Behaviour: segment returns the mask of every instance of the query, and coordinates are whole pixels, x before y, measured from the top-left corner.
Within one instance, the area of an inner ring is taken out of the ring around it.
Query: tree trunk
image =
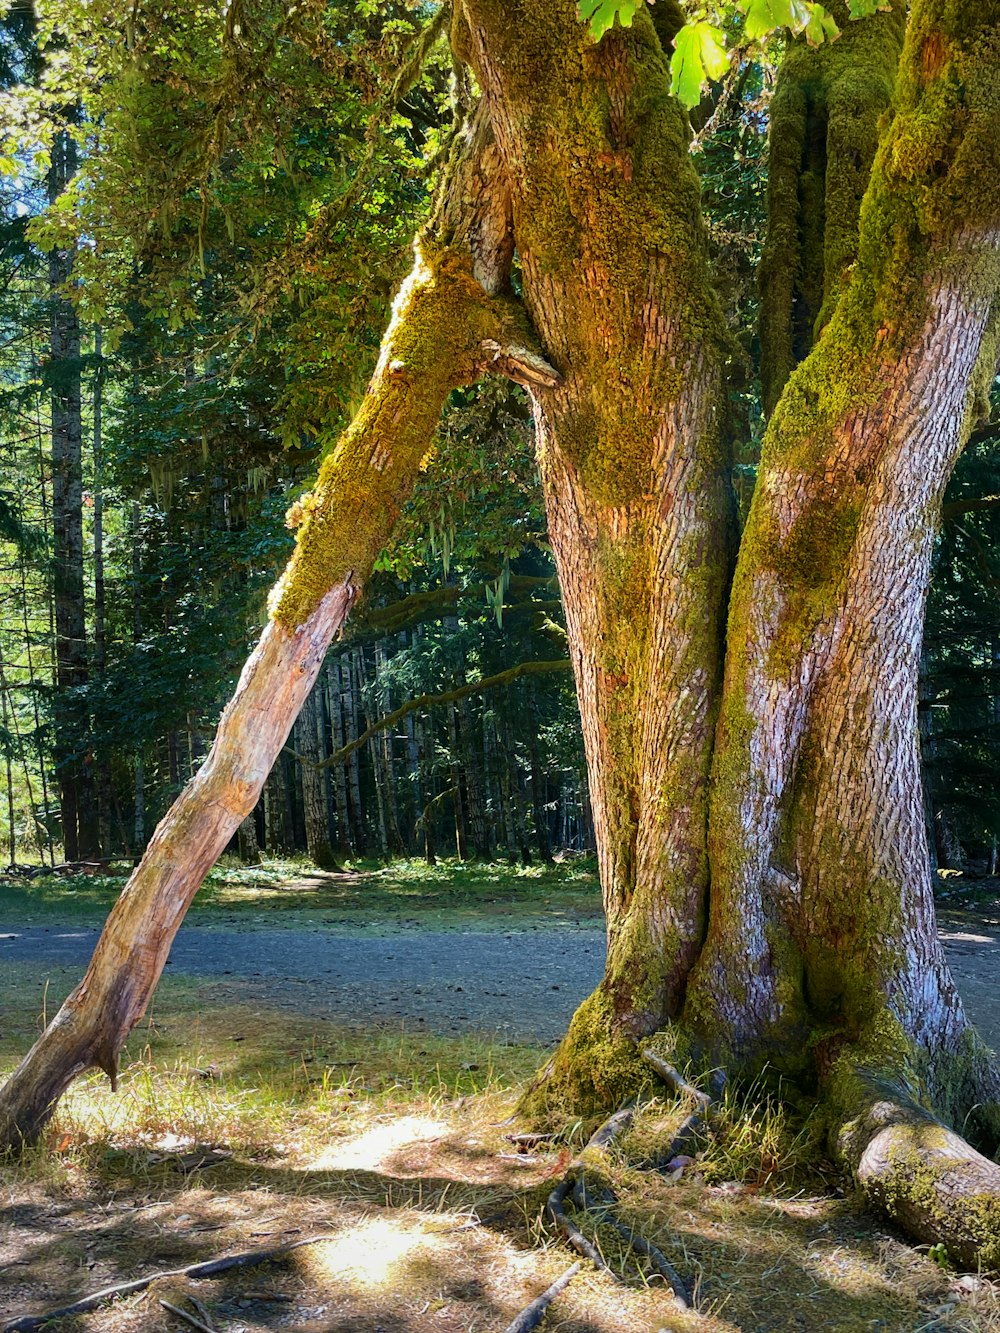
[[[387,807],[387,791],[391,775],[386,773],[384,759],[383,736],[380,731],[369,738],[368,747],[371,760],[376,803],[378,841],[381,858],[388,863],[390,857],[390,843]],[[359,683],[366,731],[370,730],[374,719],[370,708],[368,691],[370,683],[363,647],[358,656],[359,672]]]
[[[337,848],[342,857],[349,857],[353,850],[348,804],[346,766],[338,763],[333,770],[337,835]],[[341,685],[341,660],[339,656],[333,658],[328,666],[329,701],[333,745],[336,751],[342,749],[345,743],[343,700]]]
[[[892,95],[905,24],[906,3],[896,0],[866,22],[850,22],[848,3],[834,0],[827,7],[842,28],[839,40],[813,48],[804,42],[793,42],[781,67],[769,109],[771,124],[768,170],[768,229],[759,272],[761,369],[765,413],[771,414],[795,365],[805,358],[832,315],[857,256],[859,213],[878,143],[878,128]]]
[[[505,286],[512,252],[502,190],[491,176],[493,153],[482,117],[461,132],[431,228],[417,244],[415,265],[398,296],[371,384],[357,416],[325,460],[315,491],[300,504],[301,522],[293,555],[271,598],[271,618],[223,715],[209,758],[166,815],[108,919],[88,971],[0,1093],[0,1145],[17,1148],[36,1139],[63,1090],[82,1072],[96,1064],[114,1079],[119,1050],[149,1001],[182,918],[202,879],[257,800],[264,782],[318,673],[331,637],[340,627],[417,478],[447,393],[477,376],[485,360],[508,363],[512,373],[556,380],[555,372],[529,348],[525,323],[499,292]]]
[[[453,803],[455,819],[455,833],[456,855],[459,860],[467,861],[469,852],[466,812],[467,798],[465,775],[461,762],[455,703],[448,703],[447,708],[449,763],[453,794]]]
[[[664,334],[675,379],[655,389],[656,348],[643,349],[643,378],[630,374],[638,349],[620,340],[641,326],[658,260],[655,244],[631,258],[645,285],[622,313],[602,282],[627,246],[586,261],[608,184],[573,201],[573,184],[587,185],[586,129],[573,123],[574,177],[546,195],[522,98],[527,68],[542,105],[535,124],[563,126],[578,106],[608,105],[586,80],[600,68],[623,101],[636,85],[642,22],[574,62],[572,32],[553,18],[543,30],[561,52],[558,69],[533,44],[541,27],[507,17],[507,37],[487,0],[468,4],[478,76],[495,108],[499,139],[524,196],[513,203],[527,304],[565,384],[535,397],[543,467],[581,708],[610,931],[605,982],[581,1008],[536,1095],[620,1102],[646,1078],[634,1039],[660,1030],[656,1039],[742,1074],[773,1064],[820,1086],[840,1149],[869,1195],[921,1239],[942,1240],[966,1261],[994,1262],[1000,1173],[920,1108],[929,1099],[946,1118],[997,1135],[1000,1082],[965,1017],[936,937],[916,745],[916,688],[925,594],[942,490],[969,428],[974,392],[994,371],[996,343],[983,344],[1000,278],[1000,214],[994,201],[997,2],[962,11],[927,0],[912,7],[895,113],[871,177],[850,285],[810,357],[791,376],[771,420],[729,606],[725,685],[713,740],[714,637],[723,581],[707,558],[723,546],[709,454],[695,488],[686,489],[699,441],[711,436],[712,364],[684,344],[684,322]],[[652,379],[654,398],[643,419],[676,424],[656,462],[663,489],[653,507],[622,465],[634,443],[629,409]],[[544,226],[546,200],[564,195],[589,224],[572,259],[588,286],[581,292],[552,258],[536,267],[531,242]],[[614,97],[598,131],[609,136],[602,161],[628,154],[633,187],[641,180],[643,117],[638,110],[616,142]],[[601,407],[617,394],[592,350],[595,330],[630,399],[615,406],[627,438],[601,452]],[[680,269],[691,276],[697,247],[677,221],[671,239],[690,238]],[[669,321],[686,295],[674,289],[662,301]],[[712,776],[708,843],[703,843],[709,758]],[[593,386],[583,433],[581,375]],[[659,133],[660,160],[672,150],[668,132]],[[702,937],[709,872],[711,914]]]
[[[394,758],[391,732],[384,731],[374,740],[381,748],[387,828],[390,855],[401,856],[404,851],[404,842],[400,832]],[[384,644],[380,641],[375,646],[376,680],[381,673],[387,660]],[[381,702],[383,711],[391,711],[391,701],[388,691],[382,689]]]
[[[708,871],[705,838],[709,763],[721,665],[724,596],[729,576],[732,512],[726,456],[720,445],[722,326],[708,281],[698,182],[689,158],[687,120],[669,93],[669,71],[650,18],[640,13],[630,29],[614,29],[595,47],[570,3],[553,4],[543,23],[501,0],[465,0],[471,60],[492,112],[497,140],[508,168],[526,305],[551,362],[565,372],[562,384],[532,393],[550,536],[560,577],[590,775],[595,833],[608,925],[606,982],[579,1019],[637,1034],[652,1032],[679,1010],[703,933]],[[574,146],[560,157],[552,148],[557,141]]]
[[[545,775],[541,760],[538,739],[538,715],[534,691],[530,684],[525,687],[526,709],[526,727],[530,769],[532,811],[536,844],[541,861],[547,865],[553,863],[544,794]]]
[[[322,683],[318,682],[303,707],[296,726],[296,746],[303,758],[300,767],[303,795],[304,816],[308,856],[318,868],[326,870],[339,869],[339,864],[331,846],[329,808],[327,789],[327,771],[319,766],[324,757],[322,714]]]
[[[478,858],[487,858],[490,852],[490,843],[482,762],[476,744],[470,717],[468,699],[461,699],[457,705],[457,721],[461,758],[467,781],[469,827],[472,855]]]
[[[291,828],[291,815],[284,753],[279,753],[267,778],[264,791],[265,807],[265,845],[272,856],[282,852],[287,853],[294,850]]]
[[[367,853],[368,837],[365,809],[361,796],[359,751],[354,749],[346,762],[347,796],[347,808],[350,822],[351,838],[356,854],[363,856]],[[340,662],[345,728],[345,744],[349,744],[357,739],[360,733],[358,691],[356,687],[354,656],[353,651],[340,658]]]
[[[64,290],[73,276],[74,250],[57,248],[49,253],[52,498],[56,665],[56,691],[53,708],[56,756],[65,858],[71,862],[98,854],[98,834],[88,742],[87,713],[79,692],[88,680],[83,558],[82,415],[80,327],[76,309]],[[48,181],[49,202],[53,204],[66,189],[76,170],[76,145],[69,130],[56,135]]]
[[[262,864],[262,857],[257,835],[256,819],[252,810],[240,823],[237,830],[239,856],[241,861],[245,865],[255,866]]]

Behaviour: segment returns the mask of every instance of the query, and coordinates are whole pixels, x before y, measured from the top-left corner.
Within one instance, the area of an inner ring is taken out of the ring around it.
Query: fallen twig
[[[625,1223],[616,1215],[617,1196],[609,1186],[602,1185],[598,1196],[592,1195],[588,1187],[585,1175],[582,1171],[573,1188],[573,1200],[580,1209],[600,1214],[602,1222],[610,1226],[621,1235],[636,1252],[649,1259],[653,1266],[668,1283],[678,1303],[685,1308],[691,1308],[691,1303],[685,1283],[660,1249],[647,1239],[632,1226]]]
[[[505,1329],[503,1333],[529,1333],[538,1326],[550,1304],[564,1289],[582,1266],[578,1260],[522,1311]]]
[[[516,1133],[512,1134],[506,1134],[502,1137],[508,1142],[520,1148],[528,1149],[555,1140],[560,1136],[554,1133]]]
[[[174,1305],[164,1299],[160,1298],[159,1303],[162,1307],[184,1320],[203,1333],[216,1333],[216,1330],[193,1315]]]
[[[597,1249],[575,1225],[566,1212],[564,1204],[573,1186],[573,1176],[567,1175],[550,1194],[546,1205],[550,1216],[560,1232],[572,1248],[589,1260],[600,1270],[608,1274],[616,1281],[621,1281],[604,1260]]]
[[[145,1290],[154,1282],[161,1279],[183,1277],[199,1280],[236,1268],[247,1268],[277,1259],[295,1249],[320,1242],[329,1238],[329,1232],[265,1250],[251,1251],[191,1265],[181,1269],[158,1271],[141,1278],[108,1287],[84,1297],[70,1305],[49,1310],[37,1315],[24,1315],[7,1322],[3,1327],[3,1333],[31,1333],[54,1320],[88,1312],[97,1308],[107,1300]]]
[[[641,1057],[678,1095],[688,1097],[696,1103],[697,1109],[686,1117],[666,1149],[659,1158],[657,1164],[668,1163],[689,1148],[693,1139],[709,1126],[715,1106],[713,1099],[688,1081],[668,1062],[648,1048],[641,1051]]]

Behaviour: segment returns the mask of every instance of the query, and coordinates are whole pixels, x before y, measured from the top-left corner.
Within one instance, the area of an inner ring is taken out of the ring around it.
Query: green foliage
[[[1000,798],[995,777],[1000,761],[1000,608],[997,595],[1000,585],[1000,503],[994,499],[1000,487],[1000,430],[995,423],[982,429],[957,465],[945,499],[943,527],[936,552],[927,612],[921,696],[921,736],[928,804],[938,838],[940,863],[956,868],[969,868],[977,861],[988,866],[1000,841]]]
[[[617,18],[621,26],[627,28],[631,26],[636,13],[641,6],[642,0],[579,0],[580,18],[589,25],[589,31],[595,40],[600,40],[603,35],[613,27]]]
[[[672,91],[687,108],[698,105],[706,78],[721,79],[729,67],[729,57],[725,47],[724,35],[719,29],[703,20],[683,27],[676,36],[674,51],[671,59]]]

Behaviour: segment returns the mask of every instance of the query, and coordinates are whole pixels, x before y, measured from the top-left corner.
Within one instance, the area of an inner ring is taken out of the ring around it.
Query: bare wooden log
[[[458,133],[430,228],[416,243],[414,267],[398,293],[374,374],[357,415],[324,461],[315,490],[288,512],[298,529],[295,550],[270,599],[271,620],[244,669],[235,696],[226,709],[208,759],[165,817],[107,921],[86,975],[0,1092],[0,1150],[16,1150],[37,1138],[60,1095],[79,1074],[96,1065],[108,1073],[114,1087],[120,1047],[144,1011],[166,961],[173,938],[203,878],[251,808],[315,678],[333,634],[341,628],[359,589],[416,481],[448,392],[477,378],[483,366],[483,337],[531,336],[526,312],[505,290],[513,248],[499,161],[484,108]]]
[[[3,1327],[2,1333],[34,1333],[49,1323],[95,1310],[108,1301],[120,1296],[133,1294],[145,1290],[153,1283],[161,1279],[186,1278],[197,1280],[210,1278],[233,1269],[252,1267],[281,1258],[296,1249],[315,1244],[329,1238],[329,1232],[268,1249],[245,1252],[195,1264],[179,1269],[157,1271],[138,1279],[109,1286],[82,1298],[68,1306],[54,1308],[39,1314],[21,1316],[7,1322]]]
[[[234,696],[224,712],[209,756],[160,824],[109,917],[86,974],[0,1092],[0,1147],[17,1148],[36,1139],[58,1097],[81,1072],[95,1066],[105,1070],[115,1088],[119,1052],[132,1027],[141,1017],[162,972],[175,934],[202,880],[255,803],[272,764],[317,673],[330,640],[343,623],[355,595],[350,578],[328,592],[305,623],[292,632],[276,621],[269,623],[243,671]]]

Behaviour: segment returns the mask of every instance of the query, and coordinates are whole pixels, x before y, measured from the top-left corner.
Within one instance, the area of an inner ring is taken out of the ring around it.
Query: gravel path
[[[431,1032],[490,1031],[507,1038],[550,1042],[560,1037],[573,1010],[601,978],[604,958],[603,929],[540,926],[508,931],[351,930],[267,929],[185,925],[177,937],[168,964],[168,974],[205,978],[225,987],[226,997],[361,1022],[424,1024]],[[993,1048],[1000,1045],[1000,934],[994,926],[950,920],[942,928],[942,939],[969,1012]],[[40,973],[50,968],[71,984],[86,966],[100,931],[98,927],[0,925],[0,963],[29,964]]]
[[[601,978],[604,959],[604,930],[581,928],[542,928],[483,932],[377,931],[343,933],[324,930],[211,928],[184,926],[175,940],[166,974],[218,979],[229,984],[228,998],[259,1001],[301,1012],[365,1021],[424,1023],[429,1031],[494,1031],[505,1037],[547,1042],[559,1038],[576,1006]],[[99,934],[99,928],[0,925],[0,966],[8,962],[83,972]]]

